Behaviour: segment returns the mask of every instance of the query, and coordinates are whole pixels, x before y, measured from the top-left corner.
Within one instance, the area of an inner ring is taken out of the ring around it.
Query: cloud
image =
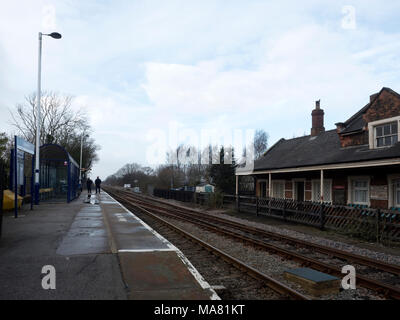
[[[75,96],[74,107],[86,109],[94,130],[96,142],[101,145],[100,160],[95,169],[103,176],[111,173],[127,162],[146,162],[147,133],[152,130],[162,130],[168,139],[168,126],[175,121],[184,127],[199,132],[203,129],[263,128],[270,133],[270,144],[281,137],[289,138],[309,131],[314,101],[320,99],[325,112],[325,128],[331,128],[335,122],[343,121],[367,103],[369,95],[386,85],[400,92],[398,45],[400,39],[398,13],[400,6],[399,1],[387,1],[383,7],[380,1],[354,1],[350,4],[355,8],[356,28],[347,30],[341,27],[343,2],[304,1],[300,3],[284,0],[277,2],[257,1],[158,1],[134,1],[122,0],[117,2],[64,0],[6,1],[0,13],[0,109],[1,129],[9,130],[6,109],[23,100],[24,95],[36,90],[37,64],[37,31],[51,32],[55,28],[64,35],[61,40],[43,39],[43,89],[57,91]]]

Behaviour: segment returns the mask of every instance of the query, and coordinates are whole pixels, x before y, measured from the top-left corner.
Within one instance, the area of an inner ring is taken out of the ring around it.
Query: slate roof
[[[372,160],[386,159],[400,157],[400,142],[397,143],[390,147],[377,149],[369,149],[369,145],[341,147],[339,135],[335,129],[320,133],[319,135],[313,137],[309,135],[302,137],[287,140],[281,139],[266,152],[263,157],[254,162],[254,171],[304,167],[309,166],[334,164]],[[367,110],[378,98],[383,91],[387,91],[396,95],[400,98],[398,93],[387,87],[383,87],[379,92],[373,95],[372,100],[345,122],[343,123],[344,129],[340,132],[343,134],[360,131],[366,124],[363,115]]]
[[[342,148],[340,142],[336,129],[323,132],[316,136],[312,137],[310,135],[302,137],[287,140],[281,139],[265,153],[265,155],[254,163],[254,171],[280,169],[319,165],[335,164],[371,160],[385,159],[389,158],[400,157],[400,142],[388,148],[374,149],[369,149],[368,145],[357,146]]]
[[[351,133],[352,132],[361,131],[366,124],[365,120],[363,119],[363,115],[379,96],[380,95],[382,91],[387,91],[396,95],[400,97],[398,93],[391,89],[387,87],[383,87],[378,93],[374,94],[374,95],[373,99],[360,110],[346,121],[344,122],[344,126],[345,128],[340,132],[343,134]]]
[[[346,128],[340,132],[344,134],[356,131],[361,131],[366,124],[365,120],[362,118],[363,114],[369,107],[371,103],[369,103],[344,123],[345,127]]]

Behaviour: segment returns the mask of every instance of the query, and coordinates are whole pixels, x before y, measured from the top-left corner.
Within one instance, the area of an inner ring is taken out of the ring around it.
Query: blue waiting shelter
[[[56,144],[45,144],[40,147],[40,196],[42,200],[48,199],[53,201],[56,200],[69,202],[78,197],[79,195],[79,166],[69,153],[61,146]]]

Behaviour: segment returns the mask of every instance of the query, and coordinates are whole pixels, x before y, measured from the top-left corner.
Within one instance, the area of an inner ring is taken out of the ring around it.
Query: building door
[[[260,197],[266,197],[266,182],[264,181],[265,182],[260,182]]]
[[[295,182],[295,188],[296,196],[296,200],[300,201],[304,201],[304,181],[299,181]]]

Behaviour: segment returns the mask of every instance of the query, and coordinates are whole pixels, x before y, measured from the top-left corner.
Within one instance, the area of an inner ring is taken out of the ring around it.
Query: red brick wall
[[[368,144],[369,142],[368,131],[366,128],[366,130],[362,132],[349,135],[344,135],[346,136],[339,135],[340,140],[342,148],[343,147],[359,145]]]
[[[372,103],[363,116],[363,118],[367,123],[375,121],[389,118],[393,117],[400,116],[400,98],[395,94],[387,90],[383,90],[377,99]],[[343,136],[339,134],[341,145],[343,147],[366,144],[370,143],[369,142],[368,131],[368,127],[366,126],[361,133],[357,133]]]
[[[373,175],[371,178],[370,185],[373,186],[384,186],[388,184],[387,176],[382,174],[377,174],[379,175]],[[384,209],[388,208],[389,199],[389,195],[387,193],[387,200],[374,199],[370,199],[370,206],[374,208],[379,208]],[[389,186],[388,188],[388,193],[389,191]]]
[[[371,199],[370,202],[370,206],[373,208],[387,209],[388,207],[388,201],[384,200],[377,200]]]
[[[370,122],[387,118],[395,117],[400,115],[400,98],[396,95],[388,91],[384,90],[376,100],[371,105],[363,116],[364,119],[367,123]]]

